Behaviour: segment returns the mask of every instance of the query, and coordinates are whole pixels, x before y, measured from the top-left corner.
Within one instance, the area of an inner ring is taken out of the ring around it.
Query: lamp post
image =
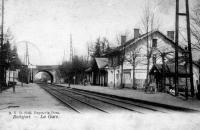
[[[21,85],[23,88],[24,75],[23,77],[24,73],[24,65],[22,65],[21,68]]]

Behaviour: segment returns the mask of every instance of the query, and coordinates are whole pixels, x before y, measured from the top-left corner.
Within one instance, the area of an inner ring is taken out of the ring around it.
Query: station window
[[[157,47],[157,39],[152,39],[152,47]]]

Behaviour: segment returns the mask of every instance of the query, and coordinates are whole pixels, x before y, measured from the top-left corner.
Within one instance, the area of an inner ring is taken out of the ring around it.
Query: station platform
[[[18,82],[15,88],[15,92],[13,92],[13,88],[10,88],[1,92],[0,95],[0,126],[0,130],[36,130],[55,129],[59,128],[60,129],[64,129],[64,127],[63,126],[59,126],[60,121],[65,122],[61,120],[57,120],[63,118],[66,113],[67,109],[63,104],[48,93],[37,85],[38,84],[23,84],[23,88],[21,85],[22,84]],[[59,119],[54,119],[56,117]]]
[[[195,110],[200,111],[200,99],[199,101],[196,97],[192,98],[191,97],[187,100],[184,99],[186,98],[182,96],[178,96],[176,97],[167,93],[155,92],[157,93],[146,93],[142,90],[134,90],[129,88],[117,89],[108,87],[98,86],[93,86],[89,85],[85,86],[81,85],[75,85],[71,84],[70,87],[73,88],[78,89],[95,92],[105,94],[117,96],[119,97],[132,99],[137,101],[146,102],[153,105],[159,105],[163,106],[172,107],[191,109]],[[68,87],[68,84],[57,84],[66,87]]]
[[[56,99],[36,84],[24,84],[23,87],[18,82],[14,94],[12,88],[6,90],[0,93],[0,130],[46,130],[50,129],[57,130],[62,130],[69,129],[78,130],[82,129],[109,130],[113,129],[118,130],[133,130],[131,129],[145,130],[148,128],[149,130],[162,129],[179,129],[183,130],[194,129],[198,129],[199,127],[200,114],[194,113],[187,114],[183,113],[173,113],[143,114],[129,113],[105,114],[72,114],[68,112],[66,107]],[[173,96],[161,93],[151,94],[146,94],[141,91],[126,89],[121,90],[98,86],[89,86],[71,85],[72,88],[80,89],[89,91],[93,91],[121,96],[131,98],[135,98],[162,103],[165,103],[187,107],[194,108],[198,107],[199,101],[190,99],[186,101]],[[62,83],[63,87],[67,87],[68,85]],[[59,118],[52,118],[53,115]],[[189,107],[190,103],[192,106]],[[180,102],[179,104],[176,102]],[[196,103],[196,105],[192,104]]]
[[[52,96],[50,95],[36,84],[23,84],[23,86],[21,86],[21,83],[17,83],[17,84],[15,87],[15,92],[13,92],[13,88],[12,87],[0,93],[0,110],[9,109],[10,110],[14,108],[15,109],[47,109],[52,108],[50,109],[64,110],[64,105],[63,105]]]

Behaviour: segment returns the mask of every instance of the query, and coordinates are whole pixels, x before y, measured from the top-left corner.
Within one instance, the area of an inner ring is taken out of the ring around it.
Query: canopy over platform
[[[149,73],[151,75],[162,75],[163,71],[165,75],[165,77],[175,77],[175,64],[165,64],[164,66],[161,64],[154,64]],[[190,75],[189,76],[189,71],[187,71],[185,66],[181,65],[179,65],[178,68],[178,76],[181,77],[189,77]]]

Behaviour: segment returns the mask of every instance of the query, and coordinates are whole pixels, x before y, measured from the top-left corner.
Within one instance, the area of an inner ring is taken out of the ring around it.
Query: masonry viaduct
[[[58,67],[60,66],[56,65],[49,65],[41,66],[43,65],[38,65],[34,68],[32,68],[30,72],[31,72],[30,76],[30,80],[34,82],[35,80],[35,78],[34,78],[37,73],[41,72],[45,72],[49,74],[51,78],[51,83],[60,83],[61,75],[60,76],[60,71]]]

